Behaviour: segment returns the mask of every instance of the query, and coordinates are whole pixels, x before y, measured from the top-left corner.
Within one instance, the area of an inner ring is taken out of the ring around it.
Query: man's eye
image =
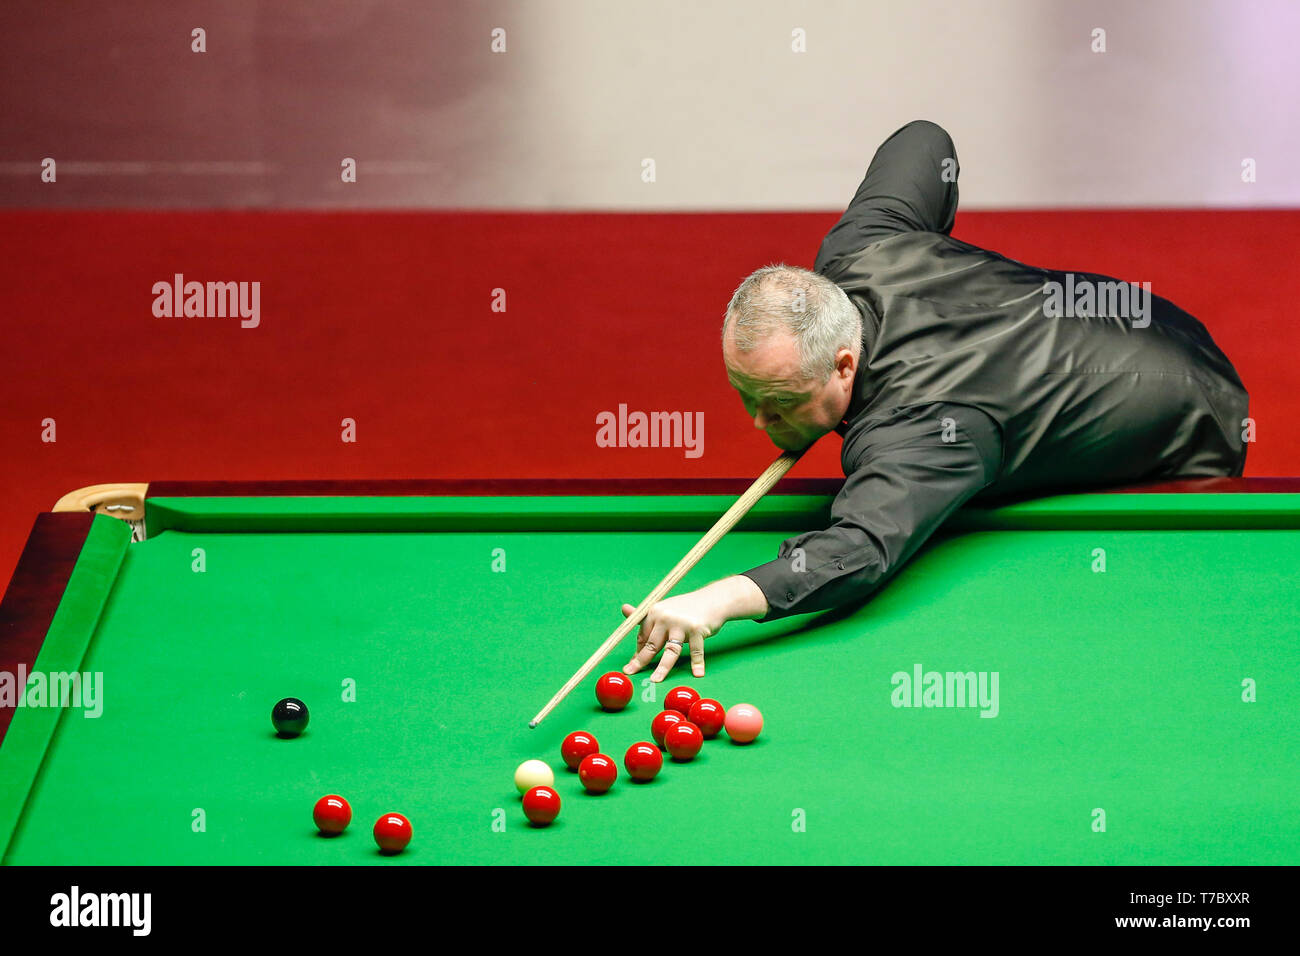
[[[795,403],[794,399],[786,397],[779,397],[774,400],[776,404],[783,407],[788,407]]]

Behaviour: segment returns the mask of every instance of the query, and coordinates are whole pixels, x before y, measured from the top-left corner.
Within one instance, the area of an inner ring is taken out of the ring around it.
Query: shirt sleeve
[[[921,546],[952,512],[995,480],[1003,455],[999,426],[985,413],[970,406],[941,403],[903,409],[886,419],[856,423],[845,435],[842,458],[847,480],[832,504],[832,526],[784,540],[775,560],[745,572],[763,591],[770,610],[759,622],[831,608],[868,597]]]
[[[861,184],[842,217],[826,236],[819,251],[814,269],[820,273],[837,258],[858,253],[872,243],[899,233],[916,231],[948,234],[952,228],[958,203],[957,179],[959,170],[954,144],[946,131],[934,123],[918,119],[896,131],[877,150]]]

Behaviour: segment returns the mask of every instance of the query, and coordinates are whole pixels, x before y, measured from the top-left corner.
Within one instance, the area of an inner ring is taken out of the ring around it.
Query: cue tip
[[[535,729],[538,724],[536,720],[531,720],[528,725],[530,729]]]

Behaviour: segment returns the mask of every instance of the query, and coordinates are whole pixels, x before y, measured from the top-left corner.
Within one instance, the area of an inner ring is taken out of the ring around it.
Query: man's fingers
[[[643,642],[639,641],[638,651],[624,669],[624,673],[635,674],[652,662],[664,642],[665,630],[662,625],[656,625]]]
[[[686,639],[684,631],[680,628],[674,627],[668,633],[667,641],[658,667],[650,679],[654,682],[662,681],[672,669],[681,653],[682,647]]]
[[[690,637],[690,653],[693,677],[703,677],[705,673],[705,659],[704,648],[705,636],[701,631]]]
[[[646,618],[643,618],[638,627],[637,634],[637,650],[639,651],[644,645],[647,637],[646,624]],[[626,618],[635,612],[635,606],[625,603],[622,606],[622,612]]]
[[[644,647],[649,637],[650,631],[648,624],[647,619],[643,618],[637,629],[636,639],[637,647],[637,652],[640,652]]]
[[[639,650],[636,658],[643,666],[649,664],[664,645],[667,629],[663,624],[656,624],[649,634],[644,645]]]

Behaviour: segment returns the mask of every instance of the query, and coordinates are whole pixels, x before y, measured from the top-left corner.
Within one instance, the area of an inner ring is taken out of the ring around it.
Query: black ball
[[[309,714],[307,706],[300,700],[295,698],[286,698],[281,700],[274,706],[271,717],[273,725],[278,735],[287,738],[295,737],[301,734],[307,727],[309,720]]]

